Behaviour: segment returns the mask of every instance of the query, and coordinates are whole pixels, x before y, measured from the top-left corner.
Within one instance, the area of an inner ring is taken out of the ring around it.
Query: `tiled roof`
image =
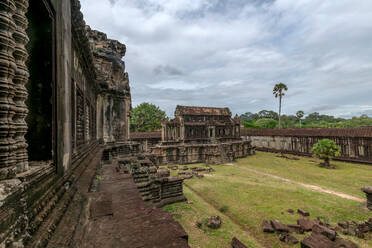
[[[187,106],[182,106],[178,105],[176,108],[175,113],[176,117],[178,115],[214,115],[231,116],[231,112],[230,112],[229,108],[223,108],[207,107]]]
[[[302,136],[325,137],[372,137],[372,127],[360,127],[356,128],[309,128],[287,129],[241,129],[241,135],[246,136]]]

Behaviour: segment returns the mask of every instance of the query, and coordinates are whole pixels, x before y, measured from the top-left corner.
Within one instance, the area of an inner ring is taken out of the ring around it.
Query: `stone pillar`
[[[367,208],[372,211],[372,186],[365,186],[367,187],[363,187],[362,190],[364,192],[365,192],[367,200]]]
[[[16,10],[16,6],[13,0],[0,0],[0,180],[7,179],[15,177],[16,173],[15,141],[14,139],[15,127],[13,121],[13,117],[15,113],[15,105],[13,100],[14,94],[14,87],[13,80],[16,68],[15,60],[13,54],[16,45],[12,36],[16,29],[16,26],[12,18]]]
[[[27,131],[27,125],[25,120],[28,110],[25,101],[28,95],[25,85],[28,81],[29,76],[28,69],[25,63],[27,59],[28,55],[27,51],[25,47],[29,40],[26,31],[28,24],[25,14],[28,8],[28,0],[15,0],[16,10],[15,14],[13,15],[13,19],[16,25],[16,29],[13,35],[16,44],[14,54],[15,62],[17,67],[15,72],[15,76],[13,80],[15,88],[14,101],[16,109],[13,119],[15,126],[15,135],[16,149],[15,153],[16,157],[16,166],[18,172],[22,172],[28,169],[28,163],[27,144],[24,136]]]

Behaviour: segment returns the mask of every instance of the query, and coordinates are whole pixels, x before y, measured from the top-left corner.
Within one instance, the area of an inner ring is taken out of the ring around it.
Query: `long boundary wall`
[[[240,131],[244,140],[252,141],[252,146],[255,146],[257,150],[275,152],[282,152],[292,154],[309,156],[313,155],[311,151],[314,144],[320,140],[325,138],[333,140],[341,147],[341,156],[337,158],[339,160],[366,163],[372,164],[372,127],[362,127],[358,128],[317,128],[295,129],[265,129],[257,130],[253,129]]]

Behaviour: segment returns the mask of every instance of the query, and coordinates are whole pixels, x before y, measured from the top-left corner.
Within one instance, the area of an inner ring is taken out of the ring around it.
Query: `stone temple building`
[[[129,118],[131,110],[131,98],[128,75],[125,71],[125,64],[122,60],[126,52],[126,46],[109,38],[102,32],[92,30],[85,24],[78,0],[0,0],[0,247],[123,247],[122,237],[126,237],[125,246],[130,247],[188,247],[187,235],[179,224],[168,214],[159,209],[153,210],[151,206],[159,206],[175,201],[185,200],[182,191],[182,179],[172,178],[167,172],[159,171],[155,165],[142,154],[139,145],[129,142]],[[137,232],[142,232],[145,238],[138,240]],[[149,233],[160,232],[153,240]],[[148,228],[143,232],[144,222]]]
[[[164,120],[162,123],[162,142],[151,149],[151,155],[156,164],[173,163],[187,164],[188,163],[199,163],[204,162],[208,163],[219,164],[232,161],[236,158],[240,158],[254,153],[253,148],[250,144],[250,141],[243,141],[240,136],[240,119],[236,116],[232,118],[230,110],[226,108],[198,107],[187,106],[177,106],[175,112],[175,118],[171,120]]]
[[[169,121],[165,120],[162,124],[162,142],[165,143],[179,142],[190,143],[211,143],[228,141],[240,139],[240,120],[238,116],[231,118],[231,111],[227,108],[196,107],[184,106],[177,106],[175,112],[175,118]]]

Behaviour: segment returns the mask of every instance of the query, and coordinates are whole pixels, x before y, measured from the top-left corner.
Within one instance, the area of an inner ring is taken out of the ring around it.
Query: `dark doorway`
[[[26,120],[28,127],[28,131],[26,135],[26,139],[28,144],[28,155],[30,161],[45,161],[53,159],[53,113],[54,99],[53,95],[54,81],[54,64],[53,60],[54,38],[54,23],[49,6],[44,0],[30,0],[27,16],[29,23],[29,27],[27,31],[30,40],[27,46],[29,56],[27,64],[30,74],[29,81],[26,86],[29,95],[26,102],[29,112]]]

